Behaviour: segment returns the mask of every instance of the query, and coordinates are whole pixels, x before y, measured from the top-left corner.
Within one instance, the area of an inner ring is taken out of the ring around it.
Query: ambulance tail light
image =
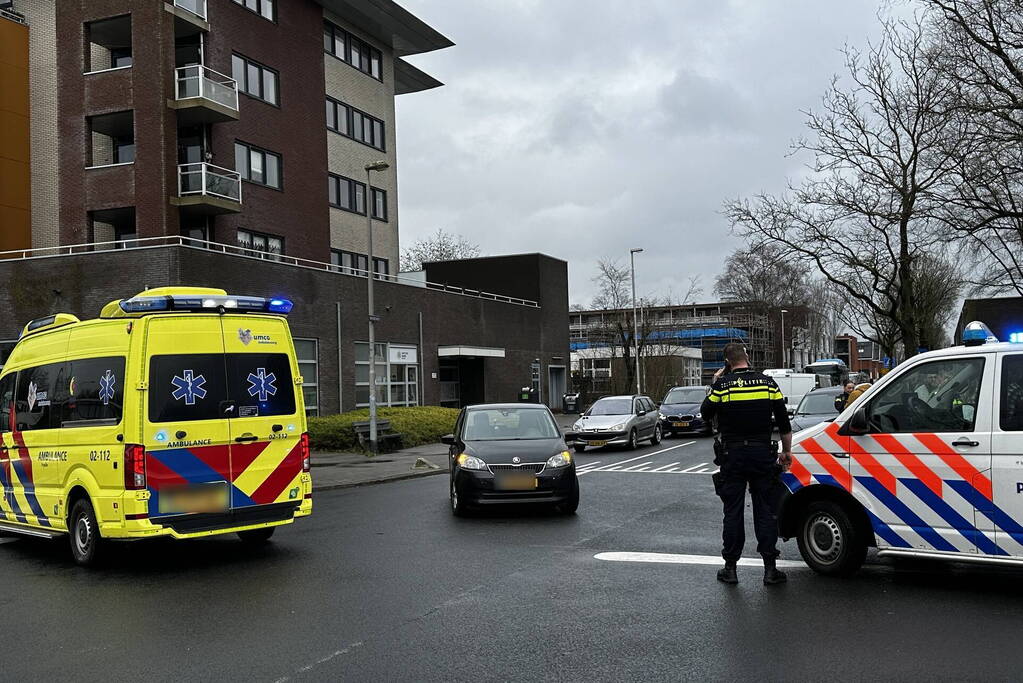
[[[307,473],[310,472],[311,461],[310,452],[310,442],[308,433],[303,433],[300,438],[300,442],[299,446],[302,459],[302,471]]]
[[[147,481],[145,463],[145,446],[136,444],[126,444],[124,454],[124,466],[125,488],[128,490],[143,490],[147,488]]]

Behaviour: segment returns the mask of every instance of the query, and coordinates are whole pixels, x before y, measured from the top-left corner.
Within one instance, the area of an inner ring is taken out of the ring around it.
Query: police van
[[[0,374],[0,531],[47,537],[68,536],[73,557],[80,565],[95,562],[105,542],[165,536],[191,538],[235,532],[246,542],[269,540],[276,527],[312,513],[309,445],[298,364],[286,317],[293,305],[285,299],[228,296],[224,290],[200,288],[160,288],[106,305],[97,320],[81,321],[71,314],[57,314],[29,322]]]
[[[921,354],[902,364],[869,389],[835,419],[794,435],[792,468],[782,476],[789,491],[778,513],[782,537],[795,539],[808,566],[823,574],[848,575],[860,568],[868,546],[877,547],[881,556],[910,556],[959,561],[1023,565],[1023,344],[999,342],[983,323],[973,321],[965,329],[962,346]]]

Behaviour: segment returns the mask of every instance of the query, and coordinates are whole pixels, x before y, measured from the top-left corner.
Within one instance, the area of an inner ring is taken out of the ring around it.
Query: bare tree
[[[954,140],[949,146],[956,163],[937,190],[946,202],[941,217],[952,233],[951,238],[969,242],[968,254],[977,271],[965,280],[982,291],[1023,293],[1023,117],[1023,5],[1017,0],[922,0],[929,13],[934,62],[953,88],[947,110],[958,115],[967,144]]]
[[[480,247],[468,240],[463,236],[452,234],[439,227],[436,233],[428,237],[417,241],[401,252],[400,263],[401,272],[422,270],[424,263],[478,257],[481,253]]]
[[[763,302],[770,308],[779,308],[789,305],[805,303],[808,278],[805,264],[789,255],[779,244],[767,242],[761,242],[751,247],[733,251],[726,260],[724,269],[715,281],[715,292],[725,301]]]
[[[724,207],[736,230],[755,246],[770,245],[781,247],[805,264],[815,267],[863,316],[883,327],[888,320],[896,329],[907,356],[915,353],[919,345],[914,265],[932,241],[937,201],[930,193],[953,164],[949,149],[950,130],[959,119],[946,108],[950,86],[930,58],[922,24],[884,21],[881,40],[864,52],[845,47],[847,83],[836,77],[823,98],[821,110],[806,112],[811,139],[795,142],[795,151],[812,154],[809,178],[782,197],[761,194],[752,200],[731,201]]]

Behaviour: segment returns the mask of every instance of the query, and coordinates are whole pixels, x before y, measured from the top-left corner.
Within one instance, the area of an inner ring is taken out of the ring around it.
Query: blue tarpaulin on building
[[[645,337],[649,341],[657,341],[675,339],[696,341],[710,338],[714,339],[747,341],[749,337],[749,331],[738,328],[718,327],[720,328],[690,328],[686,329],[655,331],[650,333]],[[570,348],[574,351],[590,348],[600,348],[608,346],[608,343],[571,342]]]

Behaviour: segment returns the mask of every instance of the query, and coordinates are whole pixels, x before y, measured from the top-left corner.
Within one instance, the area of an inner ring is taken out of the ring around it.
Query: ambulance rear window
[[[286,415],[295,414],[295,399],[289,357],[284,354],[241,353],[237,354],[181,354],[153,356],[150,363],[149,420],[153,423]]]

